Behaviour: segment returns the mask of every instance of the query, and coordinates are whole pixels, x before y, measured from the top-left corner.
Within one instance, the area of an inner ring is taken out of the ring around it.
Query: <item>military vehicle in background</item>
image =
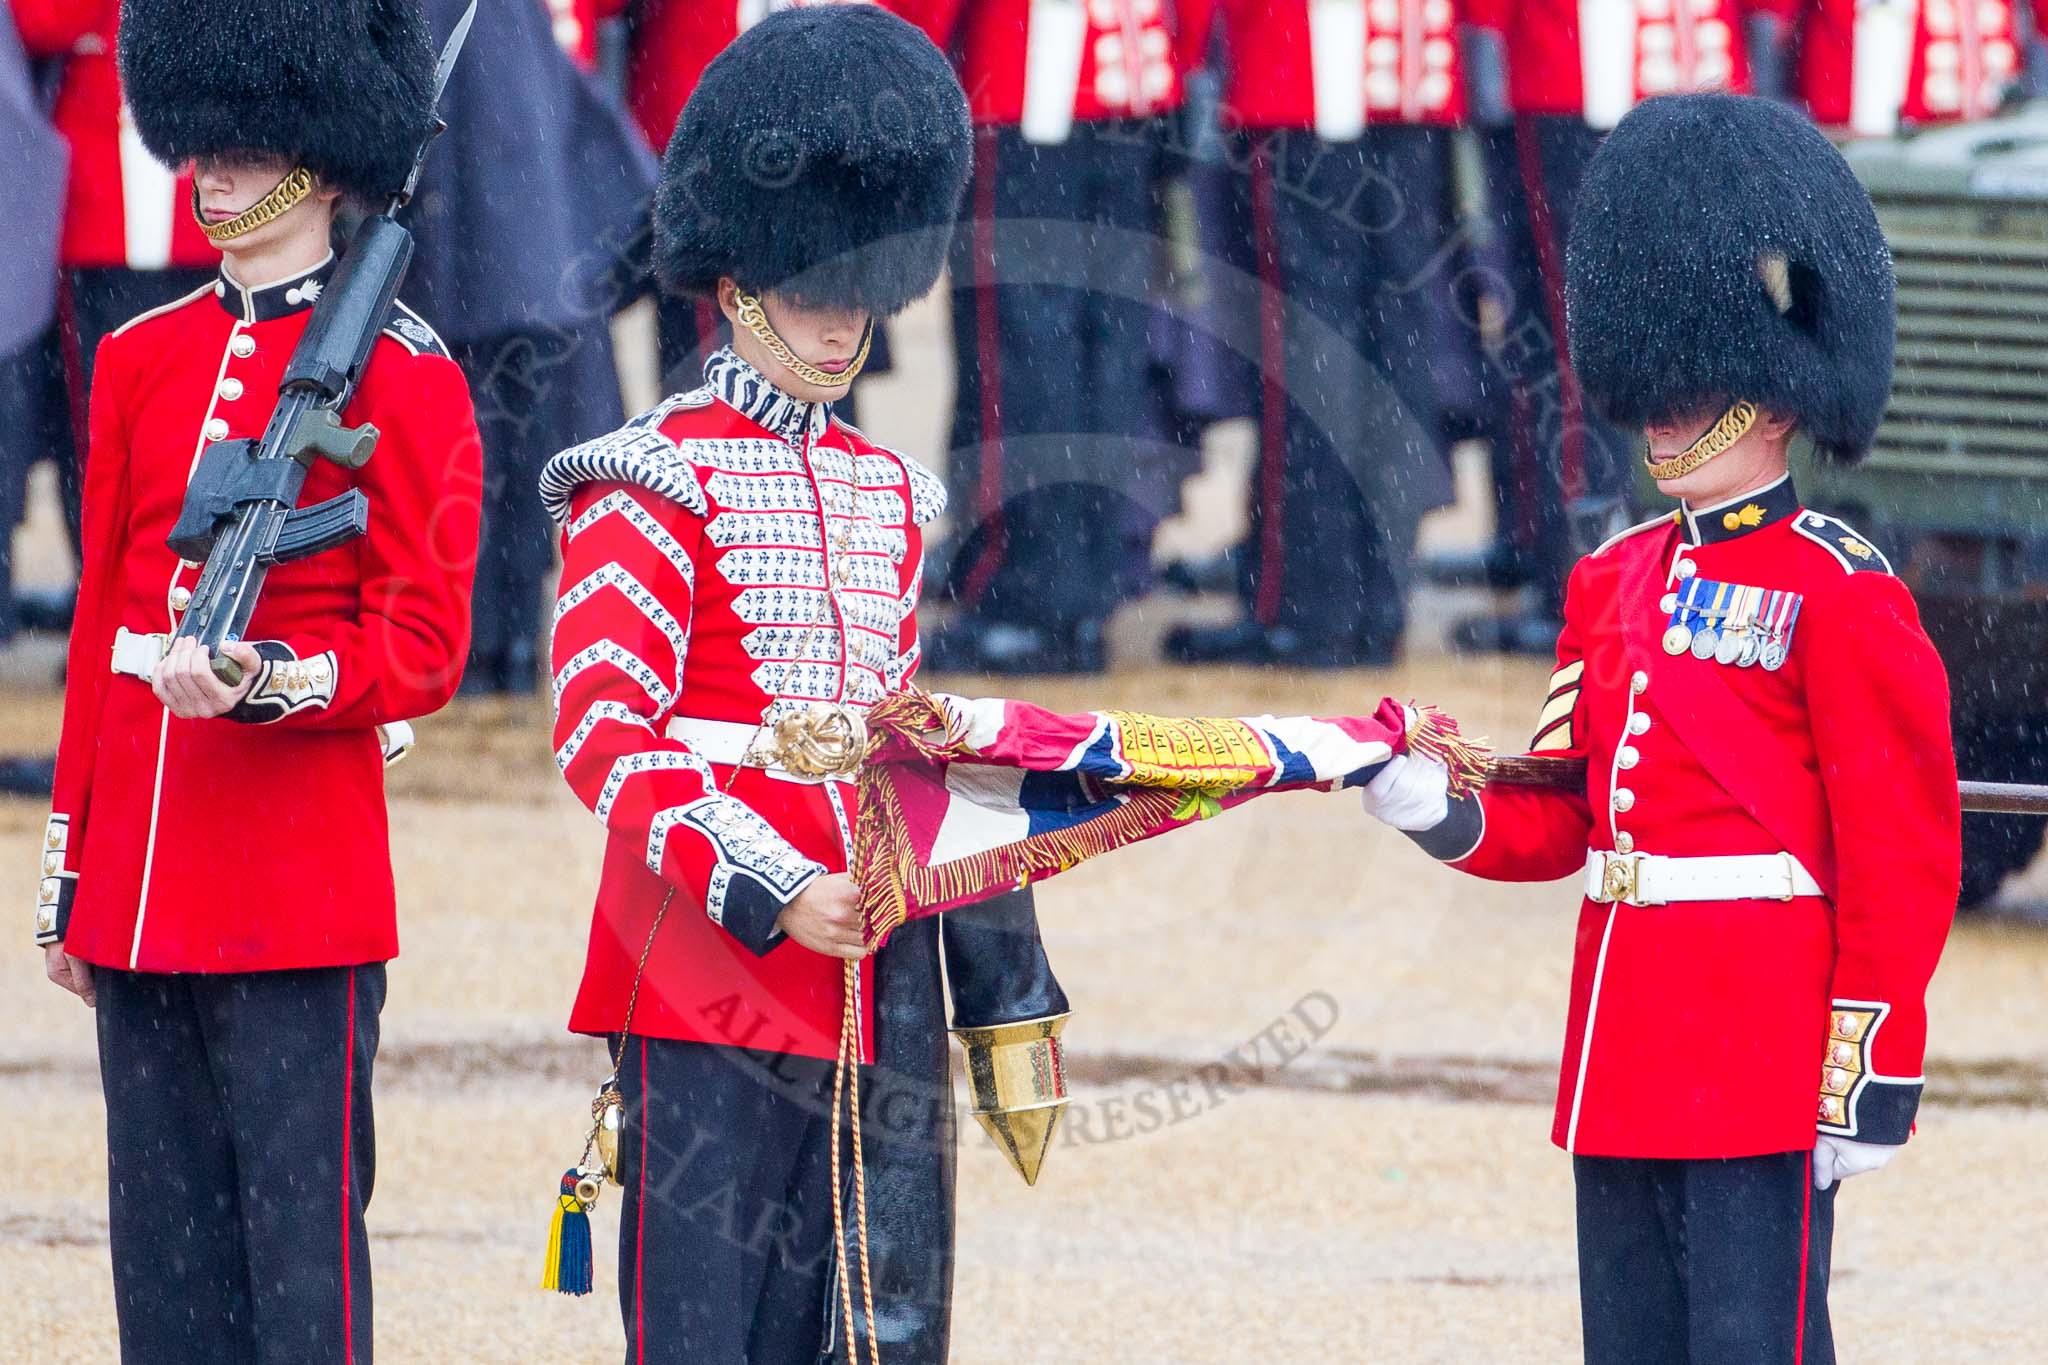
[[[1807,458],[1794,475],[1806,502],[1853,523],[1885,551],[1917,596],[1923,620],[1950,671],[1958,765],[1966,778],[2048,782],[2048,104],[2034,104],[1994,119],[1849,145],[1844,152],[1872,195],[1897,265],[1899,323],[1893,396],[1870,459],[1854,469],[1823,468]],[[1965,815],[1963,906],[1989,901],[2005,878],[2040,855],[2048,818]]]

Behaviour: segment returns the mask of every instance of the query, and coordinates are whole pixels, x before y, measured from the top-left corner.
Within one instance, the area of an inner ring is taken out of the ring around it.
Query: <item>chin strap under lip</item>
[[[849,387],[868,359],[876,323],[871,315],[867,321],[859,348],[845,370],[835,373],[814,366],[798,357],[773,327],[759,296],[741,290],[736,292],[737,319],[768,351],[781,364],[804,383],[827,389],[843,389]]]
[[[312,173],[303,167],[297,167],[285,175],[262,198],[238,215],[217,224],[207,222],[200,208],[198,187],[195,179],[192,194],[193,217],[210,243],[217,246],[241,236],[278,218],[305,199],[314,189]]]
[[[1681,478],[1703,466],[1729,449],[1749,431],[1760,415],[1756,404],[1746,399],[1740,399],[1731,403],[1714,423],[1683,451],[1661,461],[1651,458],[1646,445],[1644,460],[1645,466],[1653,479],[1665,481]]]

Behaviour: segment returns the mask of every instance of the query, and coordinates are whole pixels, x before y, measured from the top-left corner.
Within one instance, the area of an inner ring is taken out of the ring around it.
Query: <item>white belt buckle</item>
[[[1798,887],[1797,861],[1789,851],[1781,851],[1778,858],[1785,880],[1784,893],[1774,898],[1782,903],[1789,903],[1795,899]]]

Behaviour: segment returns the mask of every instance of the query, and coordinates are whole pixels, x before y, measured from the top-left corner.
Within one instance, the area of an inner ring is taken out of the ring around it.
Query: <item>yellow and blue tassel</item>
[[[592,1241],[588,1213],[590,1202],[583,1198],[583,1175],[573,1168],[562,1175],[560,1191],[550,1230],[541,1287],[572,1295],[583,1295],[592,1292],[594,1276]]]

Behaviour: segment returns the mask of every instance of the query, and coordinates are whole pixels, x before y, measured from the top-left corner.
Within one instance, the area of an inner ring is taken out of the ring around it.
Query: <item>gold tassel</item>
[[[1463,737],[1455,719],[1435,707],[1416,703],[1413,708],[1418,716],[1405,737],[1409,751],[1443,763],[1450,773],[1449,794],[1455,799],[1474,795],[1484,786],[1493,751],[1491,745],[1483,739]]]

